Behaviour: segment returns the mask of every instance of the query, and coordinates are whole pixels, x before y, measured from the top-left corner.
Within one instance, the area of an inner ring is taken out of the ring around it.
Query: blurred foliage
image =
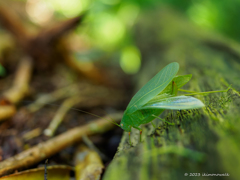
[[[240,21],[237,20],[240,16],[240,12],[238,8],[240,4],[240,0],[223,0],[221,1],[213,0],[144,0],[65,0],[27,0],[26,10],[33,21],[40,24],[43,24],[54,16],[60,19],[74,17],[86,11],[88,12],[83,25],[81,25],[76,31],[77,36],[81,37],[82,43],[87,45],[89,49],[93,47],[111,53],[116,51],[120,53],[118,57],[121,66],[126,73],[136,73],[140,67],[141,61],[141,57],[138,49],[134,45],[131,29],[138,16],[142,11],[150,9],[156,9],[157,6],[168,5],[184,13],[192,21],[202,27],[219,32],[238,41],[240,38],[239,32],[240,26]],[[133,62],[127,63],[127,58]]]
[[[5,76],[6,75],[6,71],[4,67],[0,64],[0,77]]]

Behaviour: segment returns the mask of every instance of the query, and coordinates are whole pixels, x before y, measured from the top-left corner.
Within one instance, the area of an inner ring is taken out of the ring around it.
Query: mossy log
[[[136,77],[138,83],[136,90],[142,86],[166,65],[171,62],[178,62],[180,65],[179,75],[192,74],[193,76],[190,82],[182,88],[194,91],[206,91],[227,89],[230,84],[233,88],[227,92],[211,94],[206,96],[195,96],[204,102],[205,108],[194,110],[183,110],[177,111],[165,110],[161,117],[168,121],[175,123],[175,125],[169,125],[158,120],[152,122],[157,126],[156,130],[150,123],[142,126],[143,132],[143,141],[139,143],[139,131],[134,129],[131,135],[133,146],[131,147],[128,140],[128,133],[124,133],[117,152],[112,162],[107,168],[103,180],[130,180],[189,179],[199,175],[198,179],[212,179],[214,175],[216,179],[240,179],[240,112],[240,95],[238,91],[240,90],[240,45],[226,38],[224,38],[212,32],[207,32],[189,22],[184,16],[173,11],[167,8],[160,8],[155,12],[150,12],[140,17],[135,29],[136,41],[142,53],[143,65],[141,70]]]

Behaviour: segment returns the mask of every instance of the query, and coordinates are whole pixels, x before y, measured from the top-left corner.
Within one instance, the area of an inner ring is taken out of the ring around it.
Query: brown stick
[[[51,156],[65,148],[80,140],[81,140],[82,136],[85,135],[91,135],[105,132],[114,127],[115,125],[111,123],[107,120],[110,117],[116,121],[119,122],[123,114],[121,113],[116,113],[109,116],[107,116],[102,119],[98,119],[86,125],[74,128],[45,142],[39,144],[35,146],[28,150],[22,152],[15,156],[5,160],[2,162],[0,162],[0,176],[13,172],[13,171],[18,169],[25,168],[41,161]]]
[[[47,136],[52,137],[55,133],[55,132],[63,120],[68,111],[76,104],[80,102],[82,99],[81,97],[77,96],[73,96],[73,97],[66,99],[58,110],[54,117],[51,121],[48,127],[44,130],[44,134]]]
[[[0,100],[0,121],[12,117],[16,112],[16,108],[14,104],[15,104],[22,100],[28,92],[29,88],[29,83],[31,75],[32,67],[32,62],[30,58],[28,57],[24,57],[26,58],[21,59],[20,64],[16,73],[15,78],[13,84],[13,86],[8,90],[3,93],[3,97]]]
[[[26,57],[22,59],[21,59],[19,67],[16,73],[14,82],[12,88],[11,88],[4,93],[3,96],[9,101],[14,104],[18,103],[21,99],[25,96],[29,89],[29,83],[31,75],[32,67],[32,62],[31,58],[27,57]]]
[[[119,81],[119,79],[114,79],[114,81],[113,81],[109,78],[104,70],[96,67],[93,62],[82,62],[78,61],[72,56],[67,55],[70,53],[66,53],[65,58],[64,58],[67,65],[71,68],[83,75],[87,78],[96,83],[99,83],[104,84],[108,86],[116,86],[120,84]]]
[[[48,45],[61,37],[67,32],[70,30],[71,30],[77,26],[83,19],[83,16],[85,15],[81,15],[81,16],[70,19],[60,23],[52,27],[44,29],[34,38],[34,44],[37,43],[44,45]]]
[[[29,36],[26,30],[22,25],[21,22],[17,16],[17,15],[12,12],[11,8],[6,6],[5,2],[1,1],[0,2],[0,21],[3,26],[9,31],[11,32],[16,39],[20,46],[25,48],[27,44],[29,37]]]
[[[80,91],[78,86],[77,84],[73,84],[68,86],[67,86],[63,88],[58,89],[48,94],[44,94],[39,97],[36,101],[28,106],[27,109],[32,113],[37,111],[47,104],[49,104],[61,99],[63,99],[67,97],[76,95]]]

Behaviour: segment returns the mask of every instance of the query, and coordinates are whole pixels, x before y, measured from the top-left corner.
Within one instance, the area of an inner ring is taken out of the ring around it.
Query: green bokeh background
[[[135,45],[133,39],[133,30],[134,24],[143,12],[156,10],[160,6],[169,6],[174,9],[183,13],[191,21],[202,28],[210,31],[214,31],[236,41],[240,41],[239,29],[240,31],[240,13],[239,9],[240,5],[240,0],[157,0],[40,0],[24,0],[20,2],[26,3],[29,8],[26,8],[28,12],[30,19],[37,24],[38,24],[37,20],[32,17],[35,12],[39,12],[39,15],[34,15],[39,18],[43,18],[51,13],[51,18],[62,20],[77,16],[87,11],[87,14],[83,23],[75,30],[75,35],[80,37],[84,41],[83,43],[87,44],[89,49],[95,49],[109,53],[117,53],[118,60],[119,64],[125,73],[132,74],[136,73],[141,66],[141,53]],[[35,3],[35,9],[30,7]],[[126,61],[126,59],[132,59],[132,61]]]

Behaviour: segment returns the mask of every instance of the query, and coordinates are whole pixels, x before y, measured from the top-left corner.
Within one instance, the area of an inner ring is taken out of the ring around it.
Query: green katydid
[[[188,109],[194,109],[203,107],[204,105],[201,101],[188,95],[206,94],[220,92],[226,92],[229,88],[226,90],[217,91],[201,92],[196,93],[196,92],[179,89],[184,85],[190,80],[192,76],[191,74],[179,76],[176,75],[179,69],[179,64],[175,62],[169,64],[165,67],[159,72],[146,84],[134,95],[124,112],[122,119],[119,126],[115,121],[111,120],[114,124],[120,127],[125,131],[129,132],[129,141],[130,139],[130,133],[132,127],[140,130],[140,142],[141,140],[142,129],[139,126],[142,124],[146,124],[150,122],[157,118],[166,121],[158,117],[165,109],[179,110]],[[185,94],[185,96],[177,96],[178,91],[189,92],[192,94]],[[73,108],[72,109],[99,117],[99,116],[93,114],[88,112]]]
[[[134,95],[124,112],[124,114],[120,124],[120,127],[125,131],[129,132],[129,141],[130,139],[130,133],[132,127],[140,130],[140,142],[141,140],[142,129],[139,127],[141,124],[145,124],[150,122],[159,117],[158,116],[166,109],[178,110],[185,109],[191,109],[200,108],[205,105],[199,100],[193,97],[189,96],[177,96],[177,91],[191,79],[192,75],[190,73],[189,75],[177,76],[176,75],[179,69],[179,64],[175,62],[169,64],[158,73]],[[220,91],[204,92],[207,93],[222,92],[226,92],[226,90],[222,90],[224,91]],[[194,95],[199,93],[193,93]],[[186,92],[192,92],[190,91],[185,91]]]

